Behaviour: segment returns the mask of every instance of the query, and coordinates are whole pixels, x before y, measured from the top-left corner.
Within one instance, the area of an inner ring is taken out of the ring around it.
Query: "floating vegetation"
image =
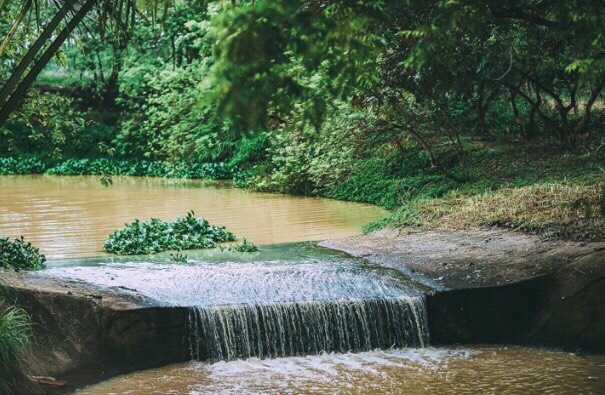
[[[162,221],[156,218],[145,221],[138,220],[113,233],[107,238],[104,244],[105,251],[112,253],[128,255],[149,254],[172,250],[208,249],[217,247],[220,242],[236,241],[236,236],[223,227],[212,225],[205,219],[195,217],[195,213],[191,211],[184,217],[180,217],[175,221]]]
[[[243,238],[243,242],[231,245],[226,249],[227,251],[240,252],[257,252],[259,251],[259,247],[255,244],[251,242],[246,238]]]
[[[46,260],[45,256],[40,253],[38,248],[33,247],[31,243],[26,243],[23,237],[18,238],[11,242],[9,238],[4,238],[0,237],[0,268],[31,269],[35,270],[43,268]]]

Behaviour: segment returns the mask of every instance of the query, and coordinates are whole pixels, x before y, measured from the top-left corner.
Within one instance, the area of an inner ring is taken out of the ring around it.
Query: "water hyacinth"
[[[144,222],[138,219],[113,233],[105,241],[104,248],[107,252],[126,255],[149,254],[170,250],[205,249],[218,247],[218,243],[234,241],[237,237],[223,227],[212,225],[205,219],[195,217],[195,212],[191,211],[184,217],[178,217],[176,221],[162,221],[154,217]]]
[[[68,159],[47,170],[47,174],[60,175],[120,175],[196,179],[228,179],[232,178],[233,169],[224,163],[191,163],[181,162],[167,163],[142,160],[119,160],[111,158],[101,158],[99,159]]]
[[[45,256],[40,253],[38,248],[33,247],[31,243],[25,242],[23,237],[18,238],[11,242],[9,238],[4,238],[0,237],[0,268],[29,269],[37,270],[43,268],[46,260]]]

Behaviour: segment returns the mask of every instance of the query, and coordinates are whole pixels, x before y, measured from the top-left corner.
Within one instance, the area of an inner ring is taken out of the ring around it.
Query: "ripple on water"
[[[462,348],[436,348],[395,350],[282,358],[270,360],[250,359],[210,364],[202,363],[180,364],[119,377],[83,390],[81,394],[195,394],[199,395],[214,394],[413,394],[558,394],[605,394],[605,356],[592,356],[580,357],[566,353],[515,347],[477,347]]]

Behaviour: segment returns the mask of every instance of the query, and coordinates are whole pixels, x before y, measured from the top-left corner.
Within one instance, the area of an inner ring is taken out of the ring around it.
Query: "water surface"
[[[347,236],[359,233],[361,226],[386,214],[384,210],[374,206],[326,199],[250,192],[235,188],[229,182],[133,177],[115,177],[113,187],[102,187],[98,176],[64,176],[29,175],[25,176],[0,176],[0,235],[7,237],[24,236],[50,258],[90,257],[103,255],[102,246],[107,235],[137,218],[146,219],[153,217],[168,220],[184,215],[190,210],[214,224],[226,226],[229,230],[258,244],[264,244],[316,240]]]
[[[252,359],[210,364],[195,362],[170,366],[126,375],[84,389],[77,393],[82,395],[117,394],[234,394],[349,394],[353,395],[382,394],[545,394],[569,395],[605,393],[605,356],[577,356],[566,353],[515,347],[477,346],[473,347],[442,349],[438,348],[394,350],[284,358],[269,360]]]

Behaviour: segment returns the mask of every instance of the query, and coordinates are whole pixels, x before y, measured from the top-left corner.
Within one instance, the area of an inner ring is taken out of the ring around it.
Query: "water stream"
[[[174,365],[126,375],[81,390],[78,394],[87,395],[127,394],[134,395],[173,394],[205,395],[214,394],[230,395],[253,394],[324,394],[361,395],[382,394],[403,395],[430,394],[455,394],[459,395],[494,394],[520,395],[535,394],[569,395],[590,394],[598,395],[605,393],[605,355],[576,356],[566,353],[516,347],[472,346],[471,347],[380,350],[357,353],[337,353],[261,360],[256,358],[226,362],[208,363],[196,362]]]
[[[358,234],[361,225],[386,213],[372,206],[319,199],[253,193],[235,189],[229,183],[118,177],[113,188],[102,188],[97,177],[5,176],[0,177],[0,235],[15,237],[23,235],[50,257],[47,269],[32,275],[56,277],[86,282],[98,287],[145,297],[155,305],[187,307],[189,314],[183,341],[189,346],[191,362],[126,375],[80,390],[79,394],[419,394],[447,393],[466,394],[490,393],[605,394],[605,356],[597,355],[581,357],[565,353],[521,348],[474,346],[459,348],[430,348],[424,295],[425,289],[399,273],[308,243],[289,243]],[[167,253],[141,257],[115,257],[101,252],[104,236],[135,218],[173,218],[194,209],[198,215],[263,245],[260,253],[245,254],[216,251],[187,251],[189,263],[171,264]]]

